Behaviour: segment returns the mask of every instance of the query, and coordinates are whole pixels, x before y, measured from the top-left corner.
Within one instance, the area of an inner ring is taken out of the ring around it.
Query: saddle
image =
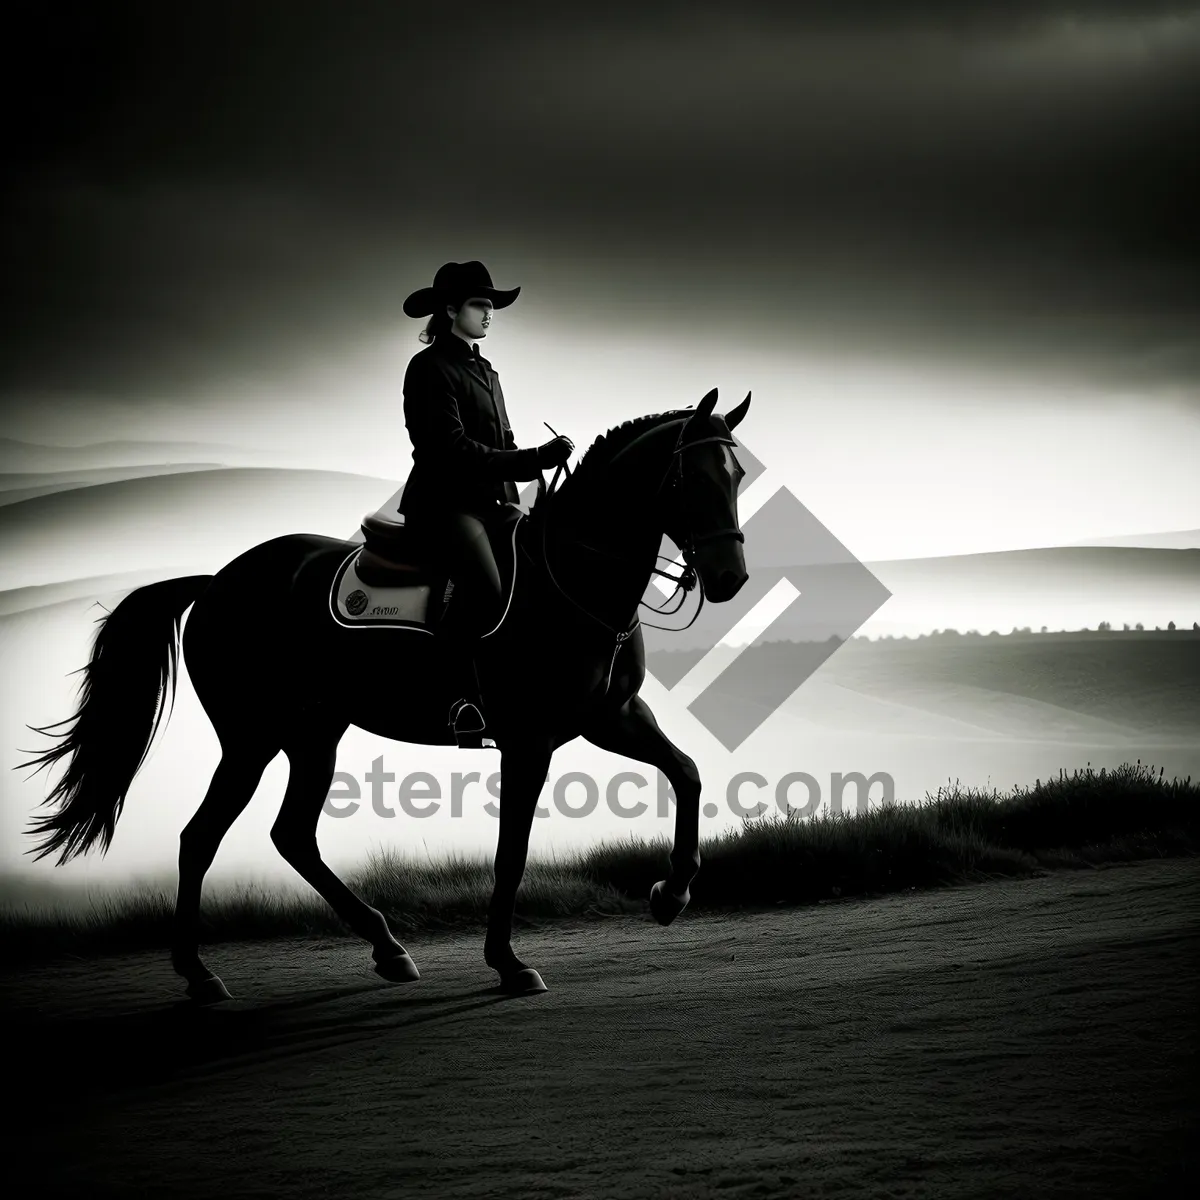
[[[455,583],[450,574],[431,559],[401,514],[380,510],[364,517],[360,527],[365,541],[345,558],[334,575],[330,596],[330,608],[334,621],[345,627],[403,629],[434,635],[442,628],[451,609]],[[526,512],[516,504],[503,504],[486,523],[492,549],[501,577],[505,615],[508,611],[515,582],[517,555],[517,530]],[[483,736],[486,729],[476,682],[474,694],[461,699],[452,706],[449,723],[460,746],[467,748],[495,747],[494,739]],[[503,616],[495,629],[482,635],[491,636],[503,622]]]

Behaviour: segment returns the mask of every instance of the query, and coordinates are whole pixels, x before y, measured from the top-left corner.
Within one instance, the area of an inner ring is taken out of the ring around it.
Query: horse
[[[66,759],[66,770],[41,804],[55,810],[33,821],[29,834],[43,839],[35,857],[57,853],[59,866],[97,845],[107,854],[126,794],[174,700],[180,646],[197,697],[218,735],[221,756],[202,803],[181,832],[170,958],[191,999],[205,1005],[231,998],[231,992],[198,954],[202,884],[222,839],[254,794],[266,767],[281,750],[289,761],[288,784],[270,835],[275,848],[354,933],[371,944],[374,971],[392,983],[417,981],[420,971],[381,913],[365,902],[322,861],[315,831],[334,776],[337,745],[350,726],[405,744],[454,745],[441,716],[451,701],[436,620],[354,627],[333,601],[334,581],[355,555],[406,557],[376,537],[388,522],[377,514],[364,520],[367,544],[302,533],[284,535],[249,549],[212,574],[168,579],[132,590],[99,622],[74,716],[34,731],[59,740],[27,764],[39,771]],[[559,469],[529,507],[508,504],[509,518],[496,524],[512,553],[497,553],[506,587],[504,615],[473,647],[490,740],[501,756],[499,827],[483,957],[510,995],[544,992],[544,979],[511,948],[512,921],[537,802],[555,749],[576,738],[660,769],[675,790],[677,811],[666,876],[650,889],[650,913],[666,926],[685,909],[700,864],[698,820],[701,780],[694,761],[665,736],[639,690],[646,674],[638,607],[655,572],[716,603],[728,602],[748,579],[737,512],[737,490],[744,475],[731,433],[749,410],[750,394],[725,417],[715,413],[716,388],[696,406],[633,418],[601,434],[559,486]],[[446,581],[442,620],[454,609],[453,581],[424,562],[391,562],[401,583]],[[656,566],[665,534],[682,552],[685,573],[676,577]]]

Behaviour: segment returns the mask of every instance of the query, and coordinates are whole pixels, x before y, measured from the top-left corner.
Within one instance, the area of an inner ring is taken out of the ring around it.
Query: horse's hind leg
[[[226,999],[229,995],[221,980],[205,967],[198,954],[198,923],[203,881],[224,836],[252,798],[266,767],[278,751],[278,745],[223,744],[223,754],[201,806],[180,835],[179,882],[172,937],[172,966],[188,982],[187,994],[202,1003]]]
[[[383,914],[366,904],[322,861],[316,838],[317,823],[334,775],[337,744],[346,727],[314,726],[294,731],[284,749],[291,763],[289,781],[280,812],[271,832],[272,841],[284,858],[326,901],[351,930],[372,944],[376,972],[386,979],[399,983],[419,979],[416,967],[403,946],[393,937]]]

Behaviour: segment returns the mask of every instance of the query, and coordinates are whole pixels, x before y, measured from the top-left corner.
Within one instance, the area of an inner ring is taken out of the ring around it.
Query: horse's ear
[[[744,400],[726,415],[725,419],[727,427],[731,430],[739,424],[746,415],[750,404],[751,394],[749,391]]]
[[[696,410],[688,420],[682,433],[684,438],[688,437],[691,430],[707,422],[715,407],[718,396],[718,388],[713,388],[702,400]]]

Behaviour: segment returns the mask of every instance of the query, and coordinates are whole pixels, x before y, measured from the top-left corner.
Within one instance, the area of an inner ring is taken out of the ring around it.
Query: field
[[[631,842],[599,848],[563,868],[536,867],[519,902],[518,949],[551,984],[546,996],[506,999],[482,962],[479,924],[490,881],[486,867],[461,860],[406,872],[396,860],[374,861],[358,883],[400,926],[423,974],[415,985],[385,985],[370,973],[367,952],[316,905],[258,895],[208,902],[208,955],[236,997],[207,1009],[183,1000],[164,953],[169,895],[117,896],[84,912],[9,905],[3,992],[14,1038],[9,1077],[22,1099],[15,1134],[37,1170],[34,1194],[112,1196],[668,1196],[1171,1195],[1197,1167],[1190,1134],[1198,1114],[1195,1006],[1200,945],[1197,787],[1138,764],[1114,773],[1073,773],[1003,796],[953,792],[914,806],[821,820],[763,820],[707,845],[694,905],[667,930],[648,920],[643,899],[664,847]]]
[[[183,1006],[162,955],[142,953],[29,967],[4,981],[15,1048],[8,1080],[21,1101],[9,1129],[31,1175],[22,1195],[117,1197],[654,1197],[1176,1196],[1195,1184],[1198,1105],[1196,999],[1200,879],[1193,859],[1175,859],[748,914],[684,915],[668,930],[630,916],[525,930],[519,944],[552,985],[547,995],[513,1000],[495,994],[475,936],[448,935],[412,946],[424,974],[416,985],[386,986],[369,974],[362,949],[340,938],[248,942],[221,950],[222,973],[243,999],[207,1010]]]
[[[701,841],[702,870],[693,886],[692,911],[807,904],[856,895],[884,894],[1002,876],[1029,877],[1057,867],[1085,867],[1144,858],[1194,854],[1200,847],[1200,784],[1166,776],[1140,760],[1112,772],[1081,770],[1004,793],[948,787],[919,803],[803,819],[792,813],[745,820],[737,830]],[[0,888],[0,917],[10,962],[63,953],[81,954],[169,946],[173,887],[108,889],[99,892],[18,882]],[[649,888],[666,873],[668,842],[626,838],[551,861],[534,856],[528,867],[518,905],[518,916],[537,919],[598,918],[644,911]],[[491,863],[481,857],[458,856],[422,861],[389,852],[373,856],[349,881],[403,936],[483,925],[492,883]],[[344,932],[340,922],[314,893],[208,887],[202,911],[205,938],[215,942]]]

